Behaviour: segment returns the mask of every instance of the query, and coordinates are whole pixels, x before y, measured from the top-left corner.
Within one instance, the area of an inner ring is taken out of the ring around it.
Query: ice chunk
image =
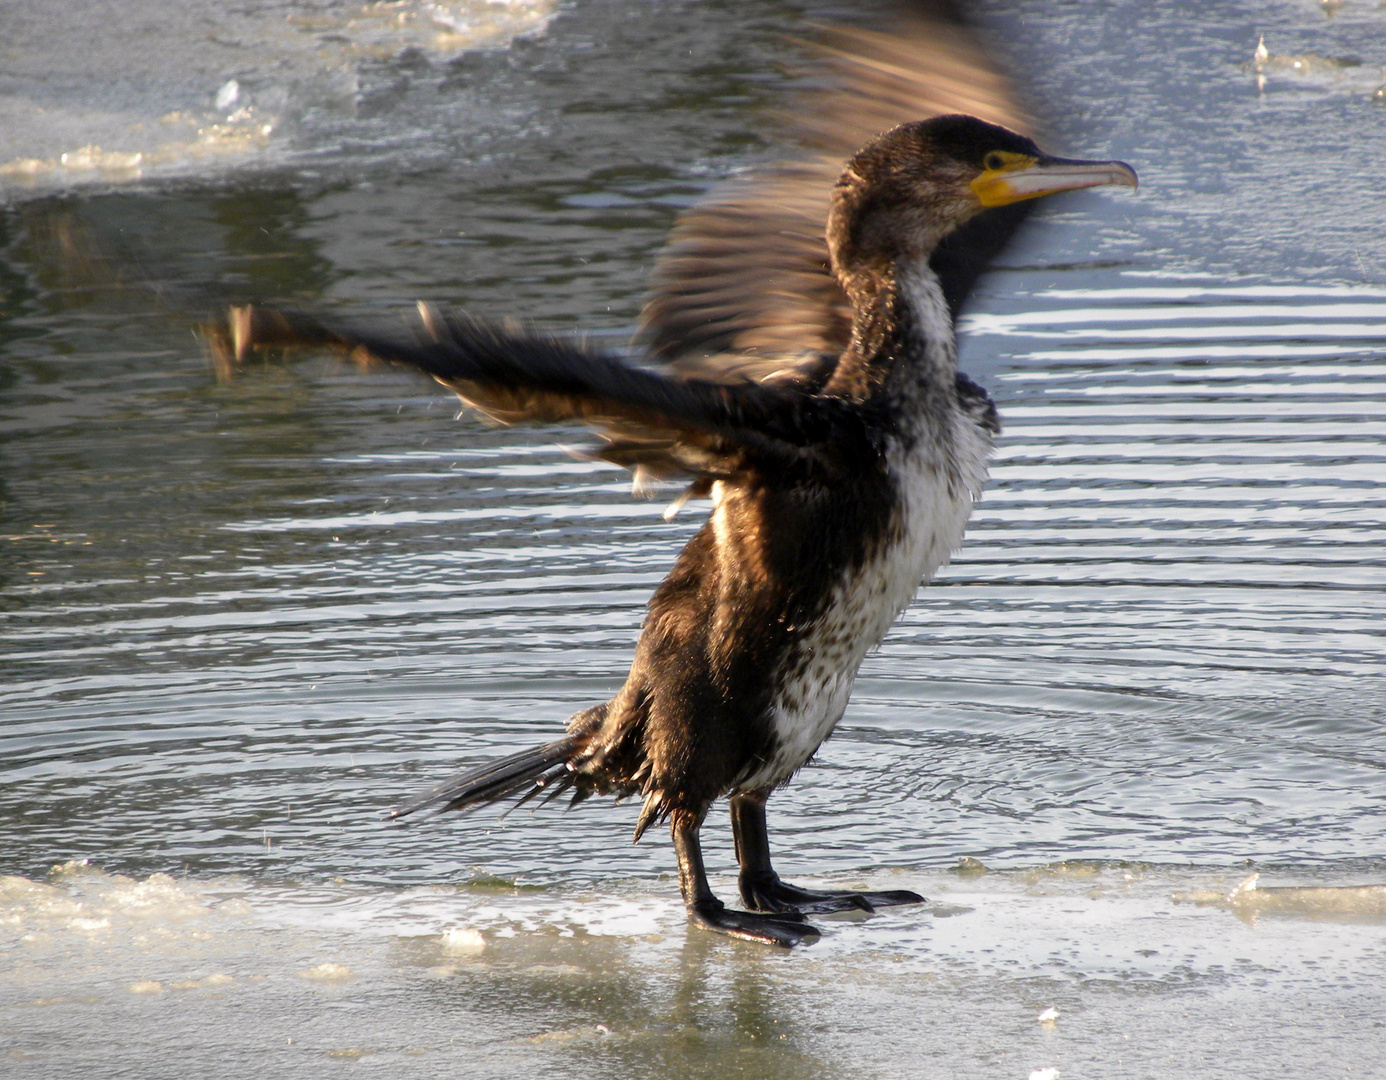
[[[481,933],[474,929],[462,927],[455,927],[443,931],[441,937],[444,950],[450,953],[465,954],[474,954],[482,952],[485,948],[485,941]]]
[[[240,93],[240,85],[236,79],[231,79],[221,86],[215,97],[215,107],[218,111],[225,112],[238,100]]]
[[[1173,900],[1205,906],[1223,906],[1246,920],[1265,914],[1373,922],[1386,920],[1386,884],[1372,884],[1333,886],[1286,886],[1260,887],[1258,872],[1243,877],[1230,891],[1222,892],[1205,889],[1197,889],[1173,894]]]
[[[354,973],[346,965],[330,962],[326,962],[297,973],[299,977],[313,981],[324,982],[340,982],[348,980],[354,977]]]

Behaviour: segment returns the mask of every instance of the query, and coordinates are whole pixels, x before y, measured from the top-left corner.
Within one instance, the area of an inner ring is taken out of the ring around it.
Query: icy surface
[[[926,891],[929,904],[870,918],[825,919],[821,943],[792,957],[688,931],[669,887],[636,881],[576,894],[503,885],[385,890],[338,885],[274,886],[244,880],[132,879],[73,864],[40,879],[0,880],[0,961],[9,973],[0,992],[8,1077],[115,1075],[149,1061],[181,1061],[175,1075],[197,1076],[250,1067],[281,1077],[368,1057],[374,1074],[611,1076],[632,1068],[669,1076],[732,1075],[757,1063],[772,1075],[1023,1076],[1049,1067],[1069,1076],[1137,1077],[1156,1065],[1167,1075],[1366,1075],[1380,1043],[1386,920],[1379,897],[1334,877],[1275,889],[1298,900],[1259,912],[1187,896],[1225,897],[1238,875],[1175,867],[1073,863],[1000,873],[981,870],[863,875],[865,885]]]

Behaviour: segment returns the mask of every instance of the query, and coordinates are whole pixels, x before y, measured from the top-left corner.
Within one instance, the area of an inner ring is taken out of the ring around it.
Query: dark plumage
[[[643,799],[636,839],[655,821],[670,820],[689,914],[702,926],[762,942],[789,946],[816,937],[802,913],[917,902],[915,893],[811,893],[780,882],[769,861],[764,800],[809,759],[842,715],[860,660],[960,541],[972,502],[980,494],[997,419],[988,396],[956,371],[952,319],[981,267],[1018,223],[1009,205],[1054,191],[1136,180],[1128,166],[1113,162],[1068,162],[1045,156],[1028,137],[972,116],[946,115],[899,124],[852,156],[836,181],[809,195],[798,186],[823,171],[813,156],[693,212],[677,229],[647,313],[643,340],[664,371],[561,341],[423,307],[421,325],[411,332],[323,322],[310,316],[256,308],[237,309],[230,332],[236,357],[261,344],[314,345],[410,365],[429,373],[478,408],[506,422],[582,419],[605,439],[593,453],[654,475],[690,477],[692,493],[713,495],[713,514],[688,544],[651,600],[628,680],[612,699],[572,716],[565,738],[455,776],[399,809],[399,816],[429,806],[460,809],[504,797],[638,795]],[[729,795],[746,911],[728,910],[710,893],[697,834],[711,803]],[[868,70],[853,92],[877,105],[885,98],[879,68],[862,57],[871,40],[844,32],[835,41],[834,65]],[[944,27],[965,60],[951,71],[990,76],[957,26]],[[821,199],[828,224],[791,226],[782,217]],[[891,85],[917,107],[919,78],[906,73]]]

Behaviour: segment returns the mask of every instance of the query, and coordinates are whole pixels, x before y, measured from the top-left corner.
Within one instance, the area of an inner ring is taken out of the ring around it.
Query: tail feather
[[[566,765],[580,746],[581,740],[573,735],[554,742],[531,748],[459,773],[411,799],[388,815],[393,820],[436,805],[441,811],[460,810],[500,799],[528,783],[536,784],[521,800],[526,801],[546,786],[546,774],[557,773],[551,780],[568,781],[557,785],[561,792],[573,783]]]

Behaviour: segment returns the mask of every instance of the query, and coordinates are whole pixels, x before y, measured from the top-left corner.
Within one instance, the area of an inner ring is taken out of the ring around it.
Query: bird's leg
[[[698,926],[754,942],[785,947],[816,941],[820,934],[796,913],[768,915],[727,909],[711,892],[701,854],[699,832],[706,808],[700,813],[676,809],[671,815],[671,830],[678,861],[681,892],[691,919]]]
[[[824,892],[807,890],[782,882],[771,863],[764,805],[769,792],[740,793],[730,798],[731,819],[737,857],[740,867],[739,890],[744,903],[754,911],[785,913],[825,913],[850,910],[872,911],[878,907],[924,902],[924,897],[907,890],[876,892]]]

